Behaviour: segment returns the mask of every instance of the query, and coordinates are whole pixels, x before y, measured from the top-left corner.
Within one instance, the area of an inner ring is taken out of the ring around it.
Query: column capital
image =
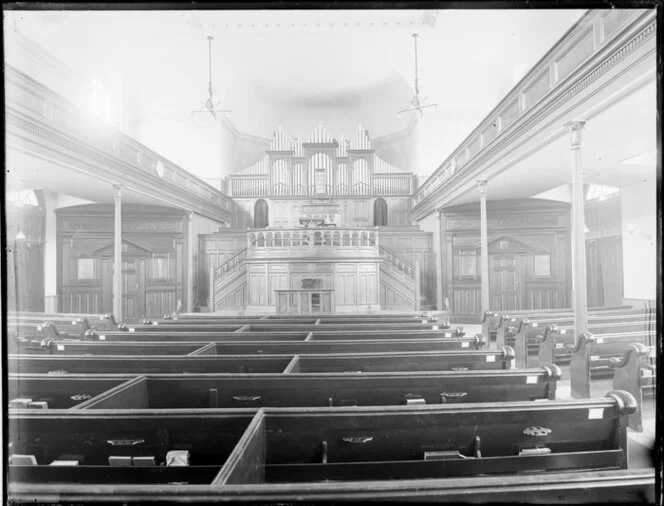
[[[112,186],[116,193],[116,197],[120,194],[123,188],[122,185],[118,184],[112,184]]]
[[[485,179],[481,179],[476,182],[481,197],[486,197],[486,189],[488,182],[489,181]]]
[[[580,147],[581,139],[581,131],[584,127],[587,121],[570,121],[564,125],[566,129],[570,132],[570,136],[571,144],[572,149],[577,149]]]
[[[444,209],[441,207],[436,209],[436,213],[439,219],[443,218],[444,214]]]

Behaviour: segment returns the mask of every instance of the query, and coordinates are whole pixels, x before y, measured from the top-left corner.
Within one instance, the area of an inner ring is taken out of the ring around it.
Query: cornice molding
[[[217,206],[205,199],[184,189],[178,185],[160,179],[156,176],[140,170],[136,170],[133,166],[117,157],[111,156],[84,142],[64,134],[25,115],[8,106],[5,111],[5,117],[8,137],[7,146],[25,150],[29,152],[33,151],[25,143],[30,140],[21,135],[21,131],[35,137],[36,143],[46,149],[52,151],[55,157],[64,155],[58,148],[72,152],[74,159],[80,159],[85,162],[87,168],[93,169],[97,166],[106,179],[111,175],[108,170],[118,175],[118,179],[126,181],[125,188],[133,184],[139,187],[142,192],[148,195],[153,194],[161,200],[173,201],[174,197],[179,201],[178,205],[184,208],[198,207],[200,214],[218,221],[229,221],[231,214],[230,210]]]
[[[419,202],[414,204],[411,213],[412,219],[421,220],[439,206],[443,187],[448,187],[476,172],[479,167],[502,151],[525,131],[534,131],[534,125],[588,88],[595,82],[655,35],[656,21],[653,19],[609,54],[606,53],[609,43],[593,55],[587,63],[573,72],[559,85],[502,132],[453,174],[433,188],[428,195]],[[443,166],[459,155],[458,147],[450,156],[420,187],[415,194],[414,199],[424,190],[429,181],[439,176]],[[483,126],[486,120],[483,120],[479,127],[475,129],[472,134],[459,145],[463,146]],[[506,101],[502,100],[492,114]]]

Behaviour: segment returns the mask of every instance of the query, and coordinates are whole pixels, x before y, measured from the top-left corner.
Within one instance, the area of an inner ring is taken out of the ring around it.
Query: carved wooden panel
[[[570,263],[569,208],[563,204],[546,201],[509,201],[501,204],[493,203],[493,209],[489,206],[488,228],[490,263],[490,305],[492,310],[503,311],[518,309],[541,309],[562,307],[570,302],[568,297],[570,273],[569,268]],[[480,314],[480,290],[479,267],[480,242],[478,209],[470,206],[460,206],[446,211],[445,230],[448,242],[443,271],[452,282],[447,284],[447,293],[443,296],[450,297],[454,313],[461,314]],[[477,251],[477,274],[473,280],[459,276],[459,258],[463,251]]]
[[[177,305],[175,294],[175,287],[151,287],[146,290],[146,315],[151,316],[162,316],[171,313]]]

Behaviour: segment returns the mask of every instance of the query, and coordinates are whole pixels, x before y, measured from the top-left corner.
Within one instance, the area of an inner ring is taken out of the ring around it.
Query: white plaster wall
[[[656,299],[656,188],[654,178],[649,179],[637,185],[622,188],[621,203],[622,217],[623,249],[624,299]]]
[[[530,197],[536,199],[541,199],[554,200],[562,202],[571,203],[572,199],[571,188],[571,184],[567,183],[566,184],[556,187],[552,189],[536,195]]]

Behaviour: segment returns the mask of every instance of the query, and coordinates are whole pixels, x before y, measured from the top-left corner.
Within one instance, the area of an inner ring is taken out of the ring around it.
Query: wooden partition
[[[561,372],[554,367],[519,371],[493,370],[458,372],[394,372],[361,374],[351,373],[307,373],[297,370],[296,356],[283,374],[195,375],[150,375],[133,378],[78,404],[77,409],[116,409],[129,410],[288,407],[374,406],[523,401],[555,399],[556,384]],[[75,386],[75,381],[60,377],[60,390]],[[9,379],[13,383],[21,381],[23,377],[13,376]]]
[[[122,301],[124,318],[141,318],[147,316],[162,316],[173,311],[179,299],[186,305],[186,270],[178,267],[186,265],[187,220],[183,211],[159,206],[140,206],[125,204],[122,208],[123,285],[125,289]],[[112,312],[113,216],[113,205],[91,204],[60,209],[56,211],[57,219],[59,262],[58,280],[59,310],[63,312],[100,313]]]
[[[299,360],[293,361],[293,354],[271,355],[267,354],[235,355],[218,355],[216,342],[198,349],[196,354],[182,356],[98,355],[94,356],[70,355],[9,355],[8,370],[10,374],[47,374],[51,375],[84,374],[227,373],[281,373],[287,370],[292,373],[300,371]],[[427,371],[432,366],[437,371],[450,370],[454,371],[500,369],[507,370],[512,368],[514,353],[510,347],[499,350],[485,350],[433,351],[351,354],[323,354],[320,361],[307,360],[318,355],[302,355],[298,357],[306,360],[305,366],[316,372],[330,372],[330,367],[337,372],[367,370],[391,372],[386,364],[412,371]]]
[[[488,201],[488,236],[490,279],[490,307],[492,311],[507,312],[514,310],[566,308],[570,305],[571,279],[569,204],[541,199]],[[479,206],[475,204],[465,204],[444,209],[443,227],[445,236],[443,278],[448,280],[443,297],[449,299],[453,313],[459,318],[477,319],[481,315],[480,292],[480,239]]]

